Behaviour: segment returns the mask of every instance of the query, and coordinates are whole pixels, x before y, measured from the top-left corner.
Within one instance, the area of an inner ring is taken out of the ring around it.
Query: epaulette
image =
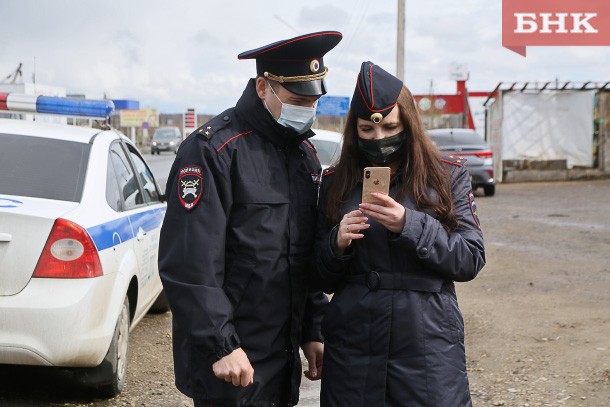
[[[443,162],[460,167],[464,166],[463,165],[462,162],[466,160],[462,157],[452,155],[444,157],[440,160]]]
[[[330,175],[335,172],[335,168],[334,166],[330,166],[323,170],[322,176],[324,177]]]
[[[230,115],[225,112],[213,118],[209,121],[197,129],[194,133],[202,136],[208,140],[217,132],[231,123],[231,119]]]

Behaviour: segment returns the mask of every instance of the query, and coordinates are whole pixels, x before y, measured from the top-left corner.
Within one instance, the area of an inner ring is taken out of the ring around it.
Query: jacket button
[[[230,119],[229,116],[224,116],[223,119],[224,121],[228,121]]]
[[[424,247],[419,250],[419,254],[422,256],[426,256],[428,253],[428,249],[425,247]]]

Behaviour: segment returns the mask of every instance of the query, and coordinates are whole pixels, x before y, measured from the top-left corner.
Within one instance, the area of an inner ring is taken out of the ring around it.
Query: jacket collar
[[[281,125],[275,120],[259,98],[255,88],[255,78],[249,79],[249,81],[241,97],[238,101],[235,108],[238,115],[242,119],[260,135],[274,144],[281,147],[297,147],[306,139],[314,135],[313,131],[309,130],[299,136],[294,130],[285,127]]]

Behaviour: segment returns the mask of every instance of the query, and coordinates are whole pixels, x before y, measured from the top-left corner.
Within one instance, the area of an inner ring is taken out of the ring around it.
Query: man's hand
[[[241,348],[237,348],[232,352],[219,360],[212,365],[213,371],[216,377],[232,383],[235,386],[240,386],[245,387],[253,383],[253,377],[254,371],[245,352]]]
[[[302,345],[303,352],[308,362],[308,369],[304,373],[307,378],[313,381],[318,380],[322,377],[323,359],[324,346],[323,343],[317,342],[311,341],[313,342],[307,342]]]

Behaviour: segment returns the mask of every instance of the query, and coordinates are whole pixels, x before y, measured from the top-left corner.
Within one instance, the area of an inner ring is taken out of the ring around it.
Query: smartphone
[[[372,192],[379,192],[387,195],[389,194],[390,176],[390,167],[365,167],[363,174],[363,179],[362,202],[365,203],[369,203],[382,204],[382,202],[369,194]]]

